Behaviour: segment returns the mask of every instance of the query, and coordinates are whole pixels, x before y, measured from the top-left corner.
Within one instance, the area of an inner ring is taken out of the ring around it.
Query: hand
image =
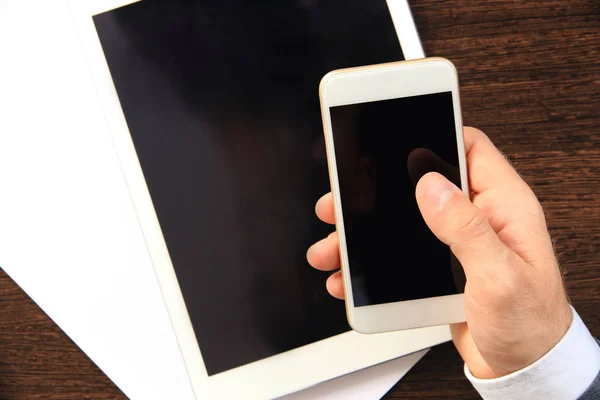
[[[464,268],[467,280],[465,291],[465,308],[468,322],[451,326],[454,344],[473,375],[482,379],[490,379],[506,375],[524,368],[539,359],[561,340],[571,324],[572,316],[542,208],[533,192],[484,133],[472,128],[465,128],[464,132],[471,196],[471,202],[461,190],[438,173],[430,172],[420,179],[416,188],[416,198],[424,220],[438,239],[447,244]],[[338,238],[335,232],[327,238],[315,244],[308,250],[307,259],[314,268],[325,271],[334,271],[340,268]],[[316,207],[317,216],[326,223],[335,224],[332,197],[330,192],[319,200]],[[327,291],[336,298],[344,298],[341,272],[337,271],[327,279]]]

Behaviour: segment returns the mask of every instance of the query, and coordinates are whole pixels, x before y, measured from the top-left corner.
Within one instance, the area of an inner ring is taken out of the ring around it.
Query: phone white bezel
[[[320,86],[320,93],[331,185],[334,198],[336,223],[340,244],[340,254],[348,320],[353,329],[362,333],[378,333],[461,322],[465,321],[464,302],[464,295],[461,294],[359,307],[354,306],[352,286],[344,226],[342,203],[341,203],[333,133],[330,114],[330,107],[362,103],[443,92],[452,92],[456,133],[462,189],[467,196],[469,194],[457,72],[452,63],[442,58],[429,58],[420,60],[408,61],[333,71],[324,77]]]
[[[102,47],[92,19],[94,15],[134,3],[140,0],[68,0],[69,5],[101,106],[105,113],[107,134],[111,136],[140,224],[163,296],[195,394],[198,399],[229,398],[264,399],[279,397],[336,377],[450,340],[449,330],[446,326],[409,332],[397,332],[373,336],[365,336],[352,331],[218,374],[208,376],[204,363],[153,205]],[[406,0],[388,0],[390,11],[406,58],[423,58],[422,48]]]

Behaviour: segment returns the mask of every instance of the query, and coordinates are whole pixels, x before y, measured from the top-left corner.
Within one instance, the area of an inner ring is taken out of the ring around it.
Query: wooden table
[[[460,74],[464,117],[465,124],[482,128],[510,158],[523,176],[533,187],[544,207],[560,261],[566,272],[566,282],[573,303],[594,335],[600,337],[600,4],[593,0],[486,1],[482,0],[413,0],[411,5],[427,54],[447,57],[455,62]],[[0,270],[0,399],[121,399],[125,397],[108,379],[16,285],[4,272]],[[385,398],[394,399],[477,399],[477,395],[463,376],[462,363],[451,343],[434,348]]]

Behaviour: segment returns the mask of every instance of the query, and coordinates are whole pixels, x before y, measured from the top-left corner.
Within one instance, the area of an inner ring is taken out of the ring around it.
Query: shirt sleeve
[[[600,347],[576,312],[573,308],[573,319],[569,329],[561,341],[539,360],[524,369],[503,377],[488,380],[475,378],[465,364],[464,370],[467,377],[484,400],[504,400],[508,399],[519,400],[577,400],[588,390],[597,377],[600,371]]]

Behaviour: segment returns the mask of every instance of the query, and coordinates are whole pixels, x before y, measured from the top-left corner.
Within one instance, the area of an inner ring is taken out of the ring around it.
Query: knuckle
[[[496,278],[496,287],[497,295],[505,304],[514,302],[518,302],[518,300],[524,293],[528,291],[527,286],[528,288],[527,280],[517,271],[508,268]]]
[[[545,213],[539,201],[536,201],[534,205],[532,207],[531,214],[534,219],[540,222],[541,222],[545,223],[546,219],[545,218]]]
[[[483,131],[478,128],[469,126],[467,126],[466,125],[465,130],[469,131],[470,134],[476,137],[484,138],[488,138],[488,137]]]

